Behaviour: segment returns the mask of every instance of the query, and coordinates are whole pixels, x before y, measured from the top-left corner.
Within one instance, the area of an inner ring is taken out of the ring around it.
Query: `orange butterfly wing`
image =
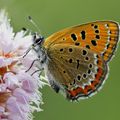
[[[56,44],[63,44],[79,46],[84,48],[84,47],[89,49],[101,55],[105,61],[109,61],[111,58],[116,48],[117,43],[118,41],[119,31],[119,27],[117,23],[112,21],[96,21],[98,22],[94,22],[85,24],[72,27],[65,29],[55,33],[50,36],[44,41],[43,46],[46,48],[44,49],[48,49]]]

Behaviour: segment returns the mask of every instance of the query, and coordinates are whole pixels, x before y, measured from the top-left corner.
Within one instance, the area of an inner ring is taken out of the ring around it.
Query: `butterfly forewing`
[[[119,27],[117,23],[116,22],[108,21],[99,21],[95,22],[89,23],[82,25],[80,25],[73,27],[65,29],[56,33],[55,33],[46,39],[44,43],[44,47],[49,48],[56,44],[62,44],[73,45],[81,47],[85,47],[89,49],[102,55],[103,55],[105,61],[107,61],[111,58],[114,51],[115,51],[116,45],[118,41],[119,31]]]

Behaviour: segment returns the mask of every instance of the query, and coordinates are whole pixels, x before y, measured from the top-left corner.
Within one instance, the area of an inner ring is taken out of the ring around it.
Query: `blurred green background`
[[[36,31],[36,29],[31,25],[27,19],[27,16],[32,16],[32,17],[37,24],[45,37],[63,28],[74,25],[99,20],[114,20],[120,22],[120,0],[0,0],[0,8],[5,8],[7,12],[8,10],[9,15],[12,20],[12,24],[16,33],[18,31],[23,27],[25,27],[34,31]],[[117,51],[116,56],[110,64],[110,73],[106,83],[103,88],[98,94],[91,98],[86,100],[81,101],[77,103],[72,103],[67,101],[62,95],[58,94],[55,93],[51,88],[47,87],[47,86],[42,89],[44,104],[45,105],[41,106],[44,111],[39,113],[34,113],[35,117],[34,120],[90,120],[119,120],[120,118],[120,74],[120,48],[119,46]]]

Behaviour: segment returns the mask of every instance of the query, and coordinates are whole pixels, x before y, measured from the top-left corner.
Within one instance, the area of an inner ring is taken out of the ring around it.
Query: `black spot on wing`
[[[100,36],[98,35],[96,35],[96,39],[100,39]]]
[[[72,35],[71,33],[71,37],[75,42],[77,40],[77,36],[73,33]]]
[[[97,46],[97,42],[95,40],[91,40],[91,42],[93,46]]]
[[[81,31],[81,36],[83,40],[85,39],[86,35],[85,36],[85,31]]]
[[[88,45],[86,45],[86,48],[90,49],[90,46]]]
[[[77,69],[78,69],[80,64],[78,59],[77,61]]]

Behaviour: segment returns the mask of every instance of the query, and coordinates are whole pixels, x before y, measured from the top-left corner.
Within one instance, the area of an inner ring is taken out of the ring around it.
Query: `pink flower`
[[[39,73],[34,73],[36,74],[31,75],[37,68],[35,64],[34,64],[28,72],[24,71],[28,70],[31,64],[37,57],[32,51],[24,58],[22,57],[25,53],[25,51],[29,48],[32,43],[32,35],[26,35],[26,31],[21,31],[17,33],[13,33],[13,29],[10,25],[10,21],[7,17],[5,12],[1,10],[0,15],[0,120],[32,120],[32,112],[36,110],[36,111],[40,111],[41,110],[39,106],[39,105],[43,103],[42,100],[41,93],[37,90],[43,86],[44,84],[43,82],[39,80]]]

